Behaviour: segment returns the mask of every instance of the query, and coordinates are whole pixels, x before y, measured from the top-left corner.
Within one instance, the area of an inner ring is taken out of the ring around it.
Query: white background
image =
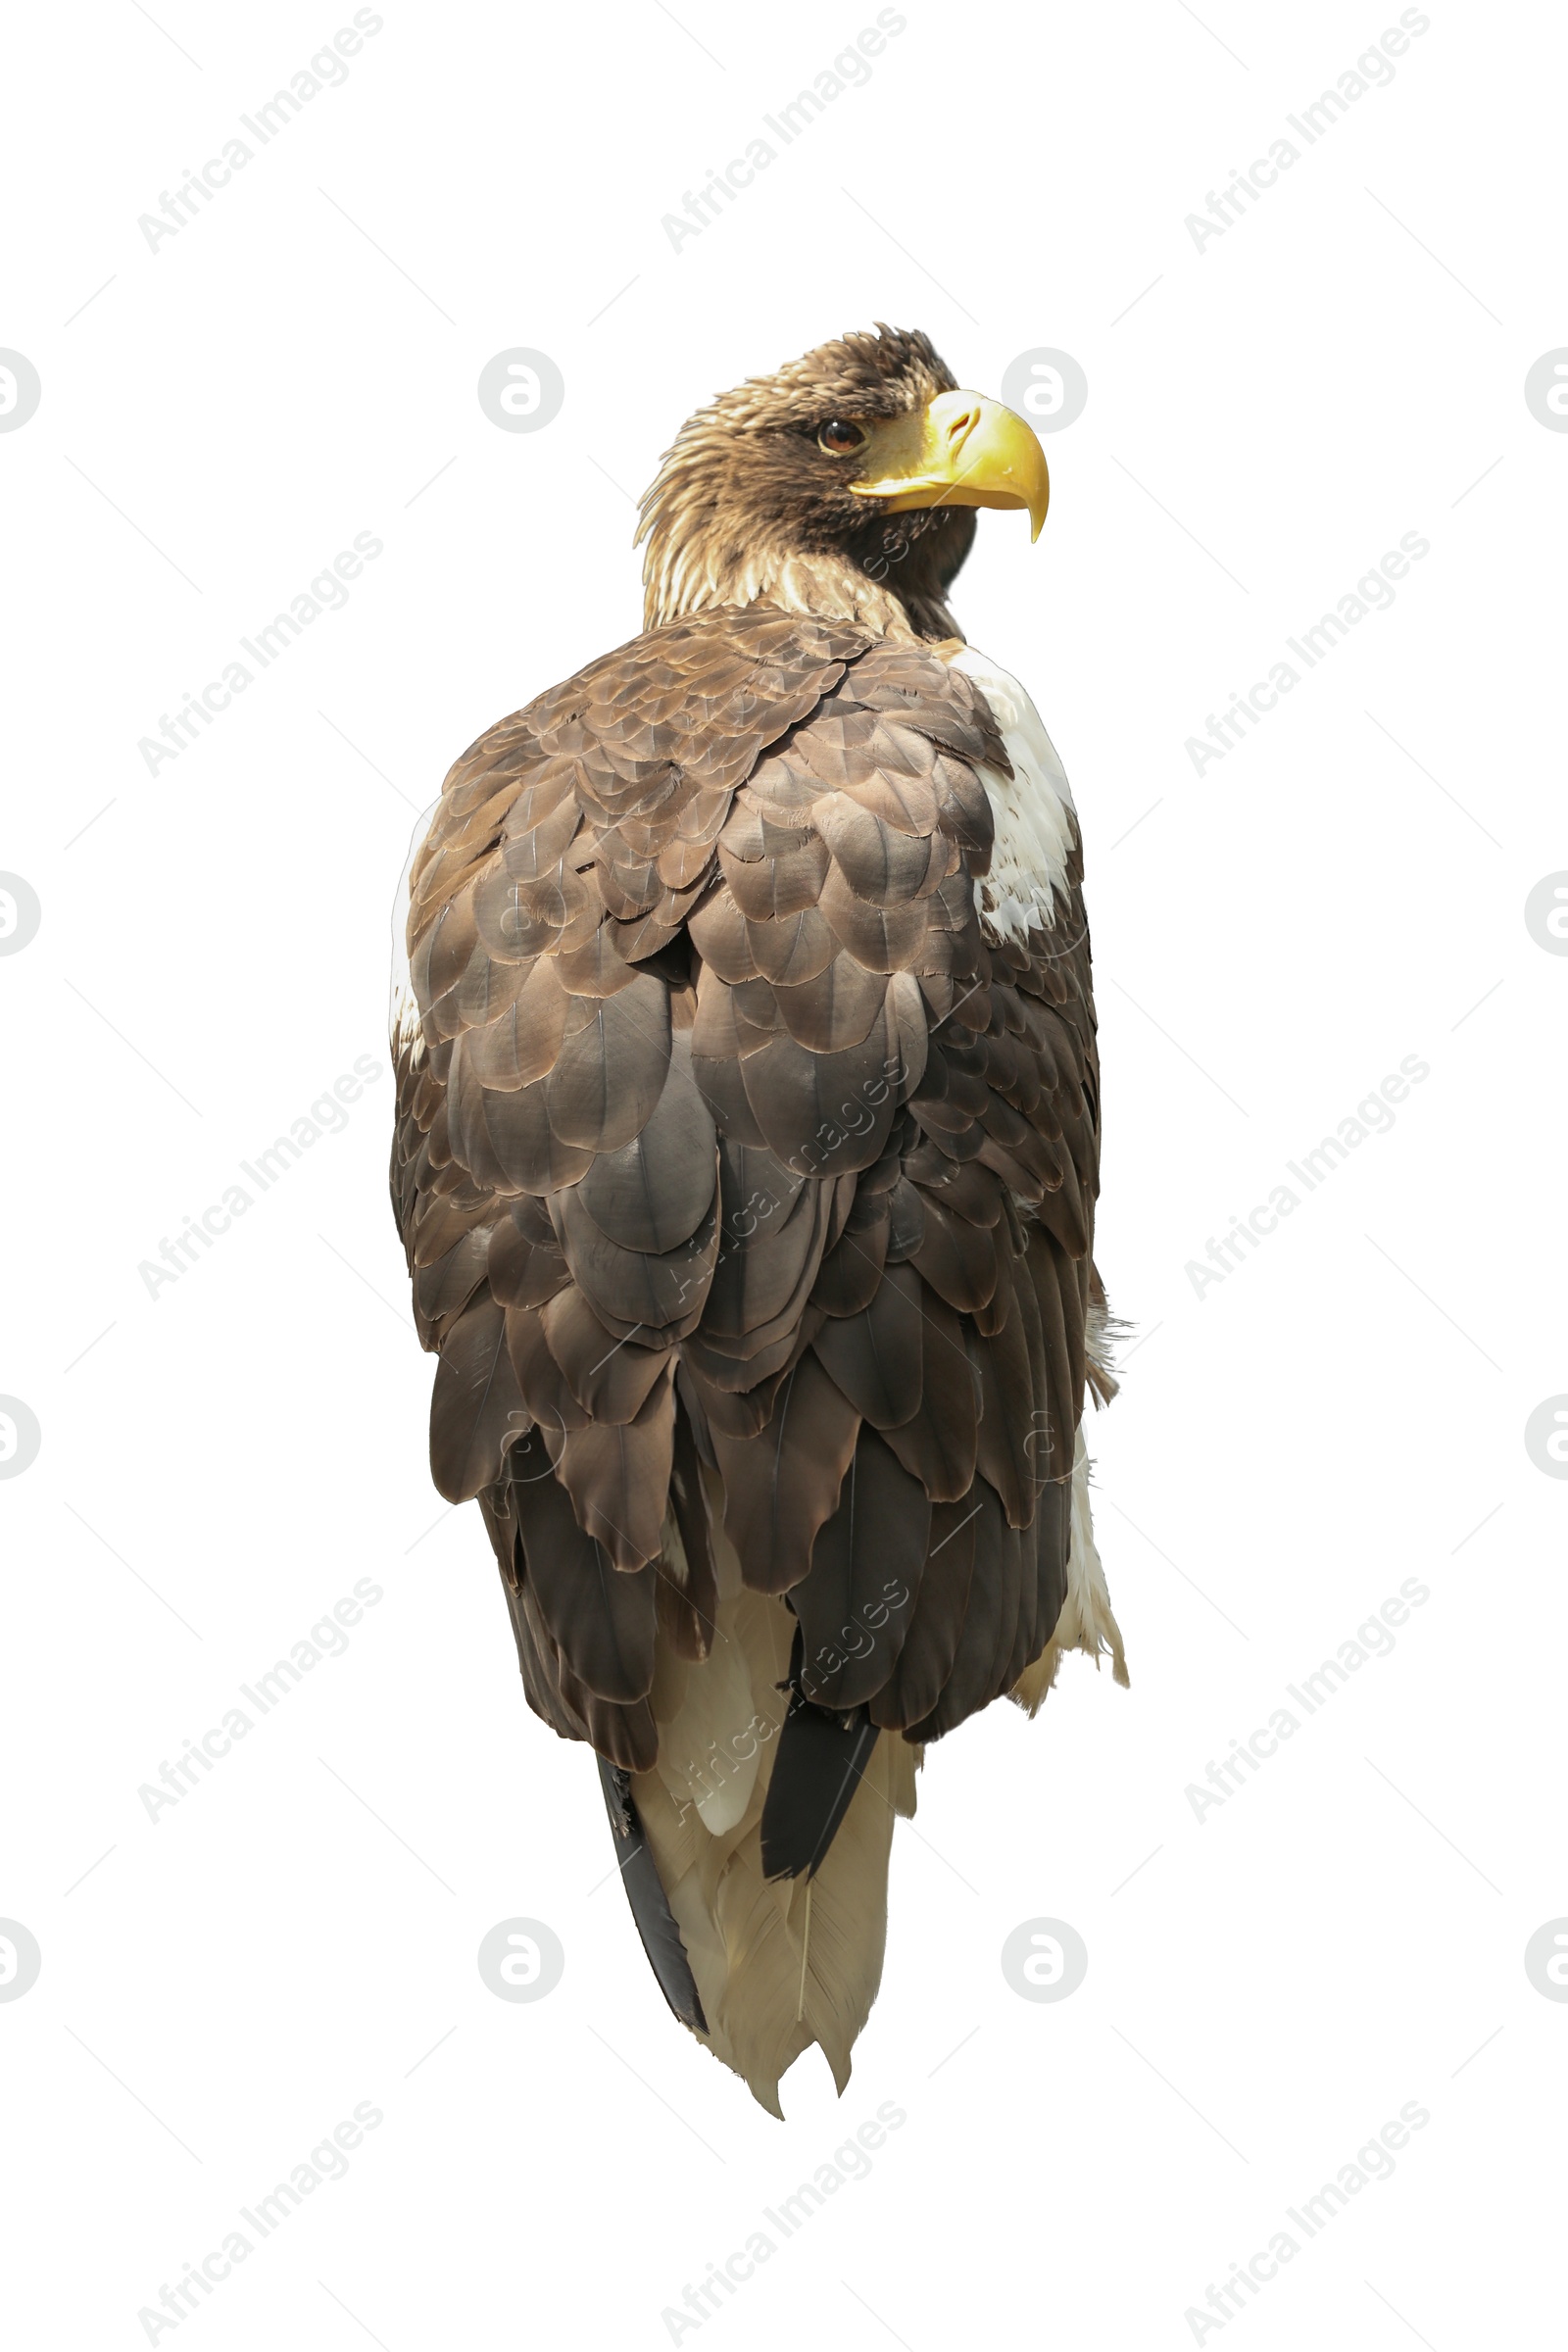
[[[1526,1980],[1526,1938],[1567,1909],[1560,1811],[1563,1491],[1525,1452],[1526,1417],[1568,1384],[1557,1198],[1566,962],[1526,930],[1527,893],[1566,865],[1560,710],[1565,437],[1527,410],[1525,371],[1567,339],[1560,212],[1564,21],[1545,9],[1436,5],[1396,69],[1201,251],[1184,223],[1398,18],[1366,0],[1289,12],[1237,0],[955,12],[915,0],[873,69],[678,253],[660,222],[875,19],[855,0],[543,10],[390,4],[350,69],[156,253],[136,225],[350,19],[321,0],[252,10],[102,2],[16,23],[0,153],[11,247],[0,337],[39,369],[42,405],[0,448],[11,708],[0,864],[38,892],[42,927],[0,970],[8,1056],[10,1267],[0,1384],[39,1418],[39,1457],[1,1489],[6,1830],[0,1907],[39,1940],[39,1982],[0,2013],[7,2121],[0,2148],[17,2343],[110,2348],[360,2101],[383,2113],[351,2161],[159,2343],[238,2347],[670,2342],[665,2312],[888,2100],[905,2125],[688,2342],[950,2345],[1008,2329],[1070,2346],[1523,2344],[1558,2323],[1564,2008]],[[1020,352],[1065,349],[1088,374],[1087,410],[1048,444],[1055,490],[1045,536],[988,514],[956,601],[969,637],[1029,684],[1073,776],[1085,829],[1106,1081],[1100,1262],[1133,1335],[1122,1398],[1094,1428],[1102,1544],[1133,1669],[1129,1693],[1076,1658],[1036,1725],[1002,1705],[930,1752],[917,1824],[897,1834],[887,1974],[842,2105],[814,2052],[786,2082],[782,2128],[668,2018],[620,1897],[593,1765],[528,1714],[478,1512],[442,1513],[424,1465],[427,1388],[385,1195],[387,912],[415,815],[482,727],[639,627],[631,500],[698,401],[851,325],[923,324],[965,384],[992,392]],[[1241,746],[1198,775],[1184,745],[1409,531],[1431,552]],[[385,550],[330,612],[156,776],[136,747],[363,531]],[[1185,1268],[1409,1054],[1431,1076],[1245,1264],[1199,1297]],[[137,1269],[364,1054],[383,1072],[331,1134],[156,1298]],[[155,1822],[137,1793],[364,1577],[382,1591],[349,1641]],[[1186,1791],[1411,1577],[1430,1597],[1252,1779],[1200,1820]],[[1205,2334],[1184,2316],[1411,2100],[1430,2123],[1245,2309]],[[514,1914],[553,1926],[566,1974],[537,2005],[497,2001],[474,1965],[480,1936]],[[500,432],[474,397],[480,367],[510,345],[551,354],[567,397],[547,430]],[[1059,2005],[1019,2000],[998,1964],[1006,1934],[1049,1915],[1086,1938],[1088,1981]]]

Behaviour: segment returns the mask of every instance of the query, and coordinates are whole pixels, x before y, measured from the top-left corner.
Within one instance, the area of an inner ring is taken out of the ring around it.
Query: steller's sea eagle
[[[1111,1396],[1104,1296],[1092,1256],[1101,1104],[1078,821],[1062,766],[1023,687],[965,643],[946,601],[985,507],[1027,510],[1038,537],[1050,487],[1042,448],[1020,416],[956,384],[924,333],[880,329],[837,339],[717,399],[683,425],[643,503],[645,631],[491,728],[456,762],[412,861],[393,1034],[399,1108],[390,1178],[422,1344],[438,1354],[429,1437],[434,1483],[451,1501],[477,1497],[498,1558],[529,1703],[560,1735],[595,1748],[624,1883],[654,1972],[674,2013],[777,2115],[779,2075],[815,2041],[842,2090],[881,1975],[893,1816],[911,1814],[922,1748],[1004,1692],[1034,1713],[1070,1646],[1125,1664],[1091,1529],[1082,1402]]]

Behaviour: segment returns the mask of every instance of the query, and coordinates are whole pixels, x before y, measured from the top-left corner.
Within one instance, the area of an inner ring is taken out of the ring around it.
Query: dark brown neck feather
[[[852,620],[894,639],[940,640],[962,636],[946,599],[949,589],[972,543],[977,519],[972,509],[942,507],[898,514],[875,513],[850,537],[805,532],[795,517],[777,516],[751,526],[703,488],[695,475],[667,466],[646,506],[645,626],[653,627],[697,611],[760,603],[819,617]]]

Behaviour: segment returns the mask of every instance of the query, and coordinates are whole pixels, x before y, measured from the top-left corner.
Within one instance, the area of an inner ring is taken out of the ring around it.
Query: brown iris
[[[818,428],[816,439],[819,447],[829,454],[847,454],[860,447],[866,439],[864,431],[858,424],[844,419],[831,419]]]

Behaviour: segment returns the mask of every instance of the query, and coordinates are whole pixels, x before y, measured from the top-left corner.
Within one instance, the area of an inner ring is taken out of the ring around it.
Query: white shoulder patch
[[[973,647],[963,647],[949,664],[967,673],[984,693],[1000,728],[1015,773],[1010,779],[984,764],[978,769],[991,801],[997,828],[991,873],[975,884],[976,904],[986,927],[1001,937],[1020,942],[1033,924],[1053,924],[1053,888],[1064,888],[1072,835],[1073,797],[1064,769],[1029,695],[1015,679]]]
[[[420,1031],[421,1022],[410,976],[407,948],[407,927],[410,908],[412,867],[441,804],[439,798],[422,812],[416,822],[400,880],[392,915],[392,941],[389,1030],[394,1062],[405,1040],[411,1041]]]

